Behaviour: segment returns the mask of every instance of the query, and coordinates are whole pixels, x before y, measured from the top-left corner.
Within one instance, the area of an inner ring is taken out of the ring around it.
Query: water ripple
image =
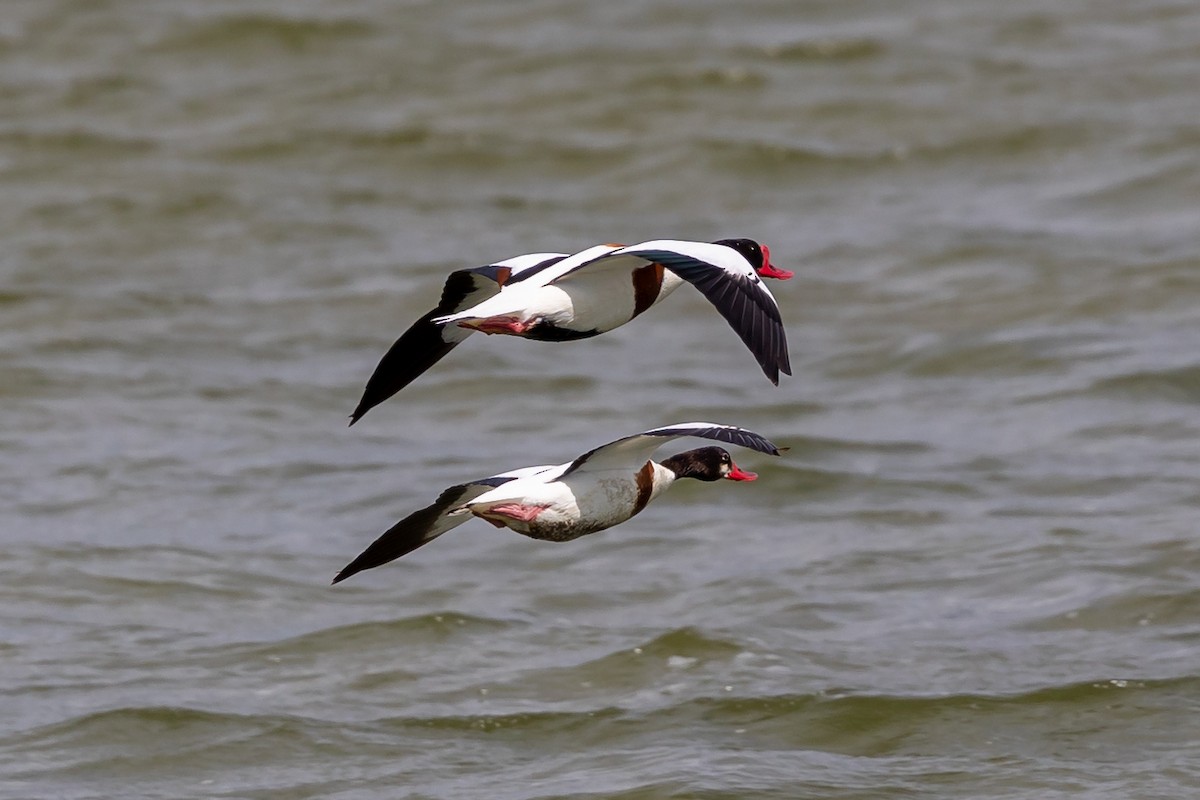
[[[249,47],[278,47],[292,51],[303,51],[316,47],[331,46],[365,37],[374,31],[375,27],[368,21],[354,18],[297,17],[281,14],[258,14],[248,13],[221,16],[215,19],[199,19],[185,23],[177,22],[172,31],[158,38],[153,45],[153,49],[174,54],[197,52],[209,55],[226,52],[244,55]]]

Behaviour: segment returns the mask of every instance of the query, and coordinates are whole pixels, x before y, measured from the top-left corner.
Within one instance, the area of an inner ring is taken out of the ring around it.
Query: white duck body
[[[624,325],[662,301],[683,283],[690,283],[708,299],[746,345],[769,380],[778,385],[780,373],[790,374],[786,337],[778,305],[760,277],[787,279],[792,274],[770,265],[768,248],[746,238],[707,243],[678,240],[656,240],[628,246],[598,245],[569,256],[556,253],[535,253],[449,274],[437,307],[417,320],[387,351],[368,381],[359,404],[351,415],[351,424],[376,405],[388,399],[433,366],[475,331],[553,342],[591,338]]]
[[[468,502],[465,506],[472,514],[535,539],[560,542],[567,541],[617,525],[635,516],[675,481],[675,473],[655,461],[648,461],[633,475],[627,468],[576,472],[564,478],[559,477],[571,466],[567,464],[538,476],[515,480],[500,486]]]
[[[614,245],[598,245],[568,257],[551,267],[524,279],[506,284],[498,294],[470,308],[435,320],[439,324],[462,323],[469,327],[476,321],[508,318],[519,325],[521,335],[527,338],[559,340],[594,336],[620,327],[659,302],[685,282],[681,277],[636,255],[606,257],[620,248]],[[480,328],[488,333],[511,332],[496,329]],[[570,273],[570,279],[559,281]],[[602,257],[603,262],[591,264]]]
[[[722,240],[714,243],[657,240],[629,246],[600,245],[531,271],[501,287],[498,294],[471,307],[432,318],[435,325],[456,325],[488,333],[498,333],[545,341],[567,341],[591,337],[623,325],[643,313],[684,282],[690,283],[709,299],[752,352],[769,379],[777,385],[780,372],[790,374],[786,340],[778,305],[759,275],[784,275],[769,264],[766,250],[751,240]],[[742,251],[750,252],[755,260],[753,264]]]
[[[659,464],[650,458],[665,441],[688,436],[732,444],[777,456],[780,450],[760,435],[738,427],[707,422],[684,422],[627,436],[588,451],[567,464],[522,468],[447,487],[432,504],[414,511],[391,527],[335,576],[334,584],[366,569],[388,563],[428,543],[476,516],[533,538],[554,541],[567,541],[617,525],[633,517],[678,479],[691,478],[709,482],[724,479],[739,481],[755,480],[755,474],[742,472],[725,449],[711,446],[672,455]]]

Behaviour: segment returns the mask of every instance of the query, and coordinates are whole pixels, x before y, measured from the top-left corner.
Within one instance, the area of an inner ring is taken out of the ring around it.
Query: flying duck
[[[395,394],[441,359],[474,331],[558,342],[589,338],[622,326],[656,304],[685,282],[693,284],[709,299],[753,353],[767,377],[777,386],[780,372],[791,374],[784,329],[777,303],[760,278],[789,279],[794,273],[772,266],[768,247],[749,239],[725,239],[713,243],[660,239],[630,246],[598,245],[572,255],[557,253],[528,254],[481,267],[454,271],[447,278],[438,306],[415,322],[392,346],[379,362],[350,418],[351,426],[372,408]]]
[[[752,481],[758,475],[741,470],[723,447],[709,446],[687,451],[656,462],[650,456],[668,440],[690,436],[733,444],[777,456],[781,451],[764,437],[743,428],[704,422],[684,422],[619,439],[589,451],[570,462],[554,466],[527,467],[449,487],[432,504],[409,515],[389,529],[333,578],[334,585],[361,571],[385,564],[406,554],[474,517],[479,517],[498,527],[506,527],[531,538],[561,542],[609,528],[630,519],[678,479]]]

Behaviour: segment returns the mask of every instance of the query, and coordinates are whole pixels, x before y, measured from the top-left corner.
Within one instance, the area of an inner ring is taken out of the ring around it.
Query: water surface
[[[1200,694],[1200,548],[1196,543],[1200,369],[1196,88],[1200,83],[1200,10],[1181,2],[660,3],[102,2],[6,2],[0,13],[0,787],[3,797],[674,798],[1184,798],[1200,788],[1195,752]],[[773,286],[788,326],[795,376],[774,389],[707,302],[686,287],[634,325],[565,346],[479,336],[349,431],[344,424],[380,354],[437,299],[446,272],[536,250],[579,250],[596,242],[736,236],[760,239],[797,278]],[[735,452],[758,483],[678,487],[625,526],[566,545],[544,544],[474,522],[400,561],[329,588],[330,577],[383,529],[451,484],[525,464],[557,463],[620,435],[691,418],[745,425],[792,449],[784,459]]]

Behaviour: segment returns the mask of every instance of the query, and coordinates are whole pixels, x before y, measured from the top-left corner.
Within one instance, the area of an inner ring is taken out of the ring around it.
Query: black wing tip
[[[768,454],[778,456],[788,448],[780,449],[772,442],[756,432],[740,427],[713,423],[713,427],[700,429],[669,426],[646,432],[640,435],[665,436],[694,436],[732,444]]]
[[[774,385],[778,386],[780,372],[791,376],[785,332],[777,304],[772,299],[755,290],[752,282],[737,278],[729,280],[719,274],[701,275],[690,278],[683,271],[676,273],[694,285],[716,308],[754,356],[764,374]]]
[[[357,574],[366,570],[383,565],[394,559],[388,558],[368,557],[372,552],[372,545],[340,570],[333,578],[330,585],[336,585]]]
[[[781,456],[781,449],[769,440],[756,434],[759,446],[751,446],[752,449],[774,456]]]
[[[367,569],[381,565],[377,563],[371,564],[361,564],[363,559],[361,555],[350,562],[337,573],[332,580],[330,585],[335,585]]]
[[[780,369],[778,364],[761,359],[759,359],[759,365],[762,372],[773,385],[778,386],[780,379]]]
[[[381,403],[384,400],[372,400],[369,396],[369,392],[364,392],[364,395],[354,410],[349,416],[348,427],[352,427],[368,412]]]
[[[727,429],[731,432],[728,441],[750,449],[770,455],[779,456],[781,451],[774,443],[762,435],[744,428]]]
[[[417,321],[396,341],[382,357],[363,390],[362,396],[350,419],[351,426],[370,410],[388,400],[426,372],[459,344],[461,340],[447,341],[440,335],[445,326],[430,321],[441,311],[435,309]]]
[[[790,362],[786,355],[773,361],[762,358],[759,358],[759,364],[764,374],[773,385],[778,386],[780,381],[780,374],[791,376],[793,375]],[[757,356],[759,355],[758,351],[752,348],[752,352]]]

